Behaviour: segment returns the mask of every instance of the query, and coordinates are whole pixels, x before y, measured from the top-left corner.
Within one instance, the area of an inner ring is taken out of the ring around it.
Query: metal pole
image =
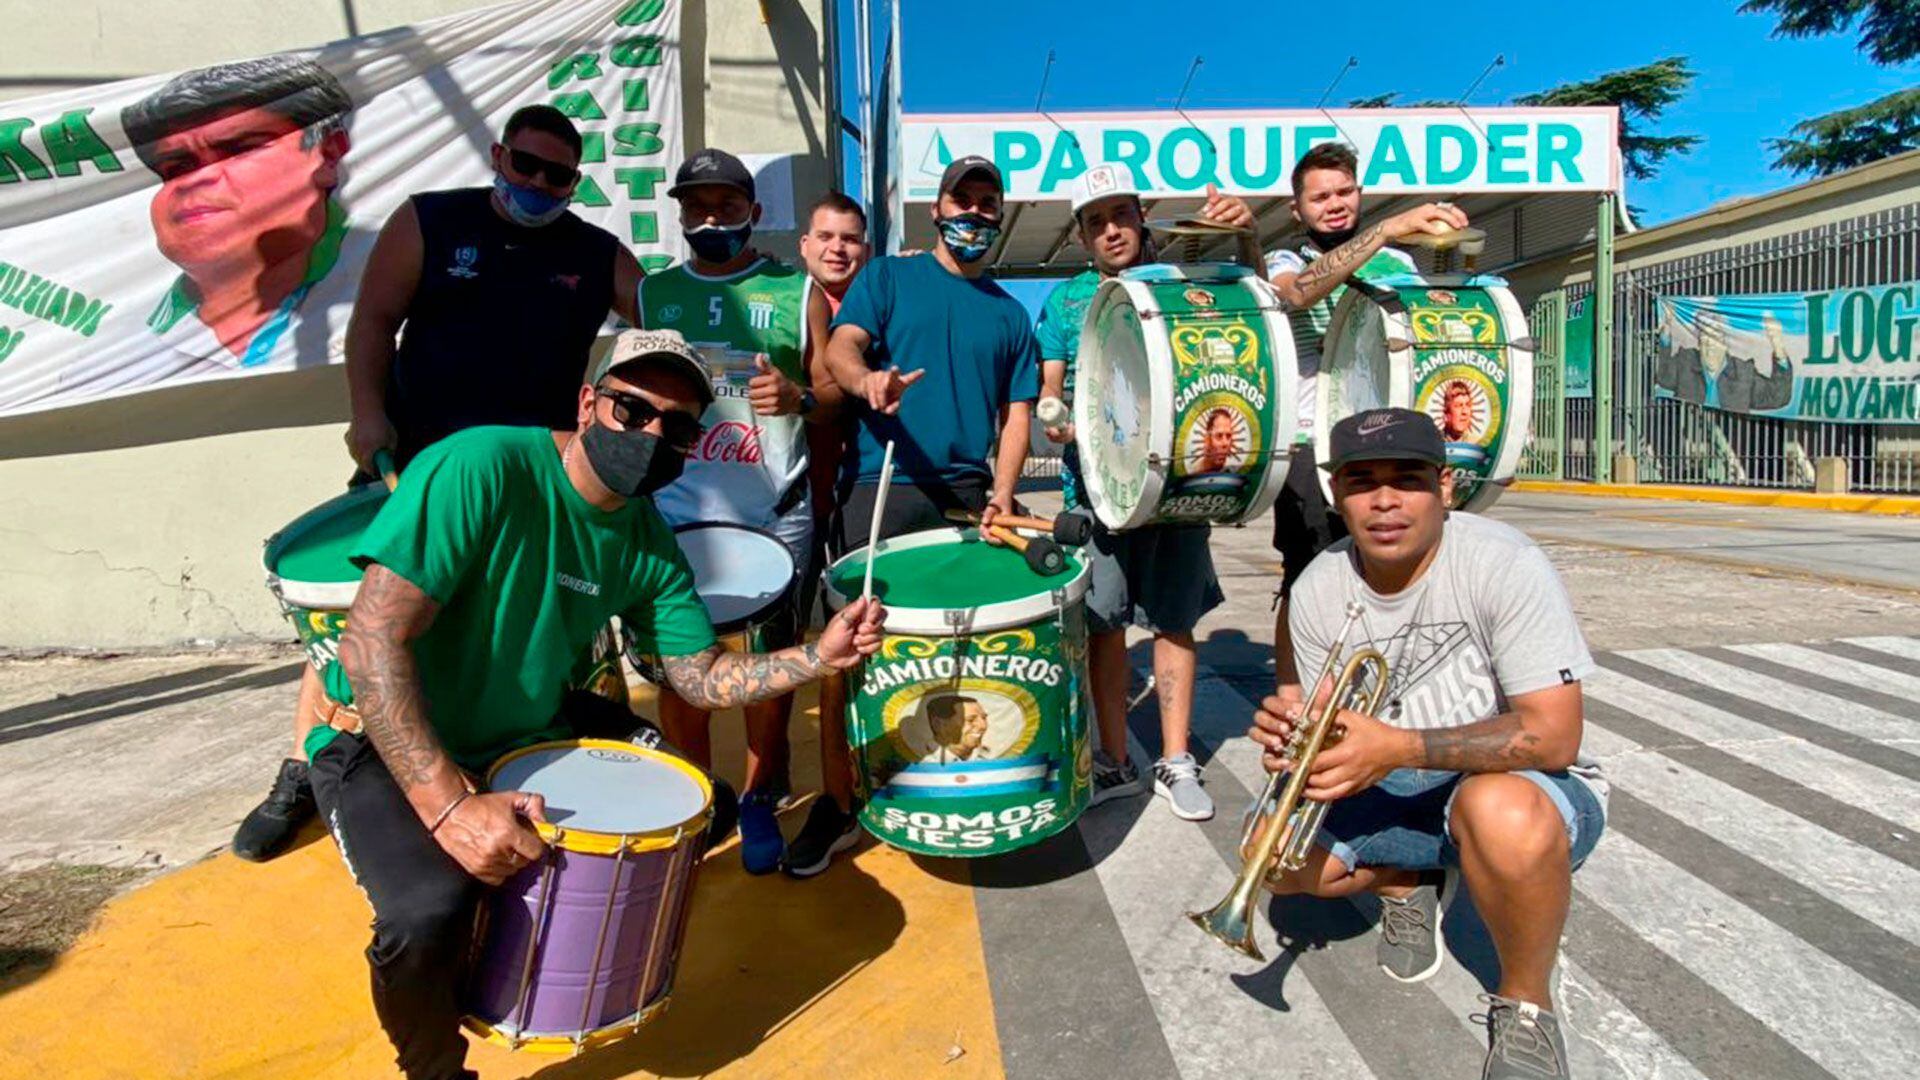
[[[1597,201],[1593,305],[1592,391],[1594,404],[1593,477],[1596,483],[1610,483],[1612,478],[1612,418],[1613,400],[1614,284],[1613,251],[1616,194],[1606,191]]]
[[[1552,304],[1556,353],[1555,358],[1556,375],[1554,379],[1551,413],[1554,432],[1552,467],[1552,479],[1559,482],[1565,480],[1565,459],[1567,448],[1566,399],[1568,307],[1565,290],[1561,289],[1552,294]]]

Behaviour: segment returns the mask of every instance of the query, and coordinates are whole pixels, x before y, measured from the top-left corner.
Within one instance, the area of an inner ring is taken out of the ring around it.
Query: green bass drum
[[[1269,284],[1250,271],[1232,264],[1154,265],[1132,269],[1100,285],[1085,314],[1074,386],[1073,414],[1088,503],[1106,526],[1117,531],[1164,523],[1240,523],[1264,514],[1283,485],[1296,424],[1296,363],[1290,327]]]
[[[1083,599],[1090,580],[1086,563],[1070,554],[1065,572],[1041,578],[1013,550],[984,543],[973,530],[931,530],[882,542],[874,559],[874,591],[888,609],[883,647],[854,674],[845,723],[864,804],[859,817],[866,830],[894,847],[921,854],[971,857],[996,855],[1028,846],[1070,827],[1088,803],[1091,776],[1090,693],[1085,680],[1087,636]],[[826,571],[827,600],[836,610],[861,593],[868,555],[864,548],[840,559]]]
[[[1407,275],[1351,283],[1337,307],[1326,336],[1317,391],[1316,457],[1328,460],[1331,428],[1341,419],[1369,409],[1389,406],[1415,409],[1431,416],[1442,435],[1454,484],[1452,507],[1474,512],[1491,506],[1513,477],[1531,427],[1533,344],[1522,309],[1500,277],[1489,275]]]

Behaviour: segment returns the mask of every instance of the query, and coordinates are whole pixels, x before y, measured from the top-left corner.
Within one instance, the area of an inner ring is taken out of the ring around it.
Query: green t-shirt
[[[1067,365],[1064,389],[1065,400],[1071,403],[1083,320],[1086,310],[1103,280],[1097,271],[1089,269],[1063,282],[1048,294],[1036,324],[1035,335],[1042,363],[1063,362]],[[1062,488],[1065,505],[1071,509],[1079,505],[1078,462],[1074,447],[1068,446],[1064,454],[1067,467],[1062,472]]]
[[[716,642],[706,610],[695,592],[692,574],[668,527],[648,500],[636,498],[617,511],[604,511],[587,502],[567,479],[550,432],[541,428],[482,427],[464,430],[430,447],[412,461],[397,488],[352,551],[356,565],[378,563],[414,584],[440,605],[437,617],[412,646],[432,725],[449,754],[463,767],[479,772],[514,747],[571,735],[555,719],[570,674],[598,630],[617,614],[645,650],[670,657],[701,652]],[[324,678],[330,696],[350,705],[352,688],[336,660]]]

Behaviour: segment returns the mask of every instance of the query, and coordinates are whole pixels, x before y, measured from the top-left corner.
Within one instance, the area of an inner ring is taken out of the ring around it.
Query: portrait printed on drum
[[[1246,463],[1252,448],[1252,422],[1248,413],[1224,403],[1206,409],[1187,431],[1183,451],[1187,475],[1194,476],[1239,472]]]
[[[929,690],[905,711],[896,734],[910,761],[939,765],[981,762],[1020,756],[1033,742],[1035,724],[1018,702],[1003,694],[970,686],[956,687],[948,685]]]
[[[1423,410],[1433,419],[1445,445],[1449,464],[1460,468],[1479,469],[1488,461],[1488,448],[1496,433],[1498,405],[1496,388],[1479,373],[1470,368],[1458,367],[1439,374],[1423,405]]]

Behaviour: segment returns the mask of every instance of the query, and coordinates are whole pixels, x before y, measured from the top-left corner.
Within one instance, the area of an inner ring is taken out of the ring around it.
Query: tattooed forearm
[[[1507,713],[1482,721],[1458,727],[1418,731],[1421,747],[1421,767],[1471,773],[1511,771],[1526,769],[1552,769],[1563,767],[1564,763],[1547,761],[1547,749],[1540,735],[1528,729],[1519,713]]]
[[[351,610],[340,647],[340,660],[353,688],[355,705],[365,732],[403,792],[457,775],[430,725],[409,641],[429,625],[438,606],[409,582],[376,563],[367,570]]]
[[[1319,301],[1344,282],[1382,246],[1384,241],[1384,225],[1377,224],[1363,229],[1350,240],[1315,260],[1294,278],[1292,303],[1296,306],[1305,306]]]
[[[716,645],[701,653],[665,658],[664,665],[670,686],[688,703],[702,709],[715,710],[744,705],[776,698],[823,676],[830,669],[820,660],[816,645],[811,643],[768,654],[726,653]]]

